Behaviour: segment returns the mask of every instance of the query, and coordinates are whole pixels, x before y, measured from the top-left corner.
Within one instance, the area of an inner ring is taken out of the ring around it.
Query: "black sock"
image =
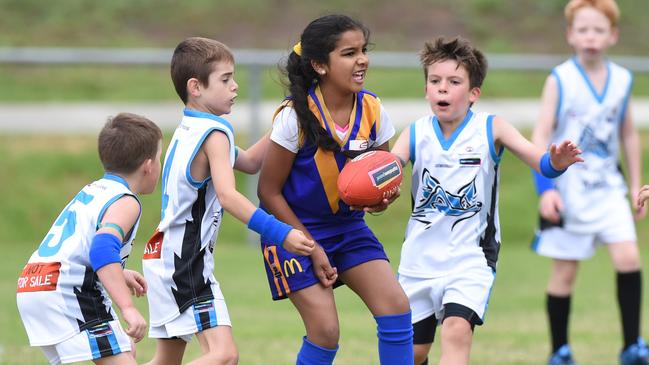
[[[571,296],[563,297],[555,296],[547,293],[547,311],[550,328],[552,343],[552,353],[556,352],[560,347],[568,343],[567,339],[568,335],[568,324],[570,309]]]
[[[640,271],[624,273],[617,272],[617,295],[621,317],[624,345],[624,350],[636,342],[640,332],[640,322],[641,292],[642,288]]]

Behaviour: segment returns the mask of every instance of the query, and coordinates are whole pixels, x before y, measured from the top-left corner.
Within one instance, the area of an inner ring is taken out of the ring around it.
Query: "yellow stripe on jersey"
[[[373,95],[364,93],[361,105],[358,104],[355,97],[354,105],[350,115],[348,128],[345,137],[341,140],[337,135],[334,122],[324,102],[320,88],[316,86],[313,92],[322,110],[310,94],[308,98],[308,107],[320,122],[321,125],[344,149],[350,139],[369,141],[373,129],[376,134],[380,127],[380,100]],[[337,181],[340,171],[333,152],[318,148],[313,157],[317,171],[331,211],[335,214],[339,209],[339,197],[337,189]],[[284,107],[292,107],[292,100],[287,99],[279,106],[274,115],[273,120]],[[304,135],[300,130],[299,141],[300,149],[304,144]],[[359,107],[362,113],[358,121],[356,113]],[[359,131],[354,134],[355,129]]]

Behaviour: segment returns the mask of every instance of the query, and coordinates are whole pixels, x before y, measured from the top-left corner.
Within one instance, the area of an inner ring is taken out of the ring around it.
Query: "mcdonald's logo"
[[[303,272],[303,269],[299,261],[295,258],[291,258],[290,260],[284,260],[283,265],[284,272],[287,277],[291,275],[294,275],[296,271],[296,267],[299,273]]]

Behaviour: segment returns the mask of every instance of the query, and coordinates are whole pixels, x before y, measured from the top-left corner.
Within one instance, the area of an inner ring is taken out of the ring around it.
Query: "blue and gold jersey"
[[[383,118],[386,123],[382,123],[382,108],[377,96],[365,90],[357,93],[346,134],[341,138],[336,131],[336,127],[324,102],[319,87],[310,89],[308,99],[309,107],[320,122],[322,127],[338,142],[341,147],[341,152],[326,151],[305,140],[299,131],[295,139],[299,141],[299,147],[290,173],[283,188],[283,195],[292,210],[313,236],[317,239],[355,230],[365,226],[362,212],[351,211],[347,205],[339,199],[337,188],[337,177],[348,159],[342,151],[362,150],[383,144],[393,135],[394,130],[388,118]],[[294,113],[281,113],[284,108],[291,108],[292,101],[286,100],[276,111],[277,120],[283,118],[296,118]],[[389,135],[385,139],[385,130],[381,133],[381,128],[387,128]]]

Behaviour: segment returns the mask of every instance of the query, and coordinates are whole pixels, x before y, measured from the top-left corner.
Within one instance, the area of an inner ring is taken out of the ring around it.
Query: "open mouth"
[[[436,104],[441,107],[446,107],[450,105],[448,102],[444,101],[440,101]]]
[[[363,82],[365,77],[365,70],[361,71],[358,71],[353,73],[352,76],[353,79],[358,82]]]

